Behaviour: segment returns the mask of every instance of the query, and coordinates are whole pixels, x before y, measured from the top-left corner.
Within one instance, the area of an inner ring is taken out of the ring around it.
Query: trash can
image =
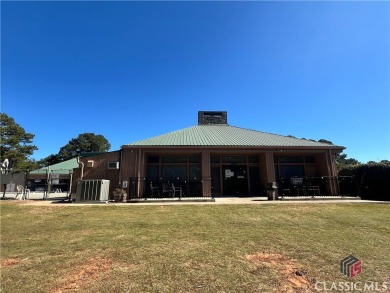
[[[276,182],[271,182],[267,184],[267,192],[268,200],[274,200],[278,199],[276,197],[276,191],[278,187],[277,186]]]

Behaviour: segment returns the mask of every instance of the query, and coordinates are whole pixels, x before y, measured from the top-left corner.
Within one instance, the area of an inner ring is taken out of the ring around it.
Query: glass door
[[[248,190],[248,182],[247,165],[231,165],[222,167],[223,185],[223,195],[248,195],[249,191]]]

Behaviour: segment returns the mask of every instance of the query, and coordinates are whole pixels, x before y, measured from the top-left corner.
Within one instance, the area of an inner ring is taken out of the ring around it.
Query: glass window
[[[159,176],[159,170],[158,165],[149,165],[147,168],[147,177],[152,178],[158,178]]]
[[[162,174],[162,177],[179,178],[177,177],[184,178],[187,176],[187,167],[185,166],[177,166],[165,165],[167,166],[162,166],[161,170]]]
[[[200,178],[201,176],[201,171],[200,164],[193,164],[189,166],[189,171],[190,175],[189,173],[190,178]]]
[[[211,176],[212,180],[211,182],[212,186],[212,190],[213,194],[219,194],[221,193],[221,189],[220,187],[221,183],[220,174],[220,168],[218,167],[212,167],[211,170]]]
[[[220,156],[211,156],[211,163],[219,163],[220,161]]]
[[[161,159],[162,163],[187,163],[187,156],[162,156]]]
[[[275,165],[274,167],[275,171],[275,176],[277,181],[279,181],[280,177],[279,172],[279,165]]]
[[[200,156],[190,156],[189,158],[189,162],[192,163],[200,163]]]
[[[280,156],[279,159],[280,163],[303,163],[303,156]]]
[[[315,163],[315,157],[313,156],[305,156],[305,162],[308,163]]]
[[[259,157],[257,156],[249,156],[248,158],[248,162],[251,163],[259,163]]]
[[[108,162],[108,169],[119,169],[119,162]]]
[[[223,156],[222,158],[222,162],[225,163],[246,163],[246,157],[244,156]]]
[[[301,177],[305,176],[304,167],[303,165],[286,165],[284,166],[280,166],[281,177],[289,178],[292,177]]]
[[[159,163],[159,157],[157,156],[149,156],[148,159],[148,163]]]

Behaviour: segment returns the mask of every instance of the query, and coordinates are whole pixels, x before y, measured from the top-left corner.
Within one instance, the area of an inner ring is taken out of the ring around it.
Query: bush
[[[362,199],[379,200],[390,200],[390,162],[386,161],[379,162],[381,163],[370,162],[366,164],[348,165],[339,171],[339,176],[353,176],[353,190],[355,194],[359,195]]]

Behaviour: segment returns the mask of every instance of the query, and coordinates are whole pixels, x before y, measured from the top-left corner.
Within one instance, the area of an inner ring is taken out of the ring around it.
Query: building
[[[313,186],[320,192],[333,195],[338,194],[337,175],[335,160],[336,155],[342,151],[344,147],[308,140],[278,135],[228,125],[227,112],[221,111],[199,111],[198,116],[198,125],[124,145],[117,151],[80,159],[80,168],[75,171],[74,179],[109,179],[111,183],[111,190],[120,187],[127,189],[131,197],[164,196],[164,193],[173,194],[178,190],[185,196],[263,195],[269,182],[278,182],[280,192],[299,192],[300,185]],[[172,190],[172,184],[178,188]],[[166,188],[168,183],[170,190]]]

